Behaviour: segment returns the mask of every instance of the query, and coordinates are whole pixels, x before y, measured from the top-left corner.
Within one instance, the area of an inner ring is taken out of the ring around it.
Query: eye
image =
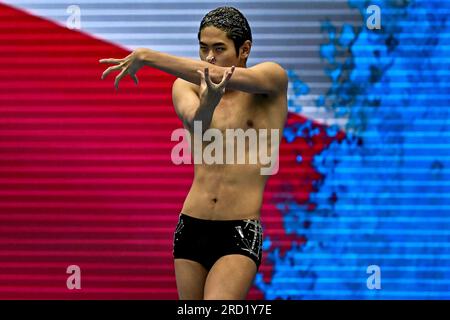
[[[221,47],[217,48],[216,49],[216,50],[221,52],[225,50],[225,48]]]

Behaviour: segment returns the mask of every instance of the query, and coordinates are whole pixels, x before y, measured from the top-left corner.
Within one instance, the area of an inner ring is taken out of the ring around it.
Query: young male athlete
[[[172,90],[174,107],[184,126],[194,136],[195,123],[201,124],[202,133],[207,129],[214,128],[225,134],[226,129],[279,130],[280,138],[287,114],[287,93],[288,81],[285,69],[273,62],[264,62],[248,68],[246,64],[252,45],[251,30],[246,18],[237,9],[230,7],[220,7],[210,12],[202,19],[198,33],[200,61],[175,56],[147,49],[137,49],[124,59],[103,59],[99,62],[115,64],[103,72],[102,79],[115,70],[121,71],[114,82],[117,89],[120,79],[129,74],[137,84],[136,72],[145,65],[162,70],[177,77]],[[174,262],[177,287],[180,299],[245,299],[261,262],[262,250],[262,231],[260,216],[264,189],[268,176],[261,174],[262,163],[246,164],[232,163],[195,164],[193,183],[184,203],[174,235]],[[246,147],[244,156],[248,160],[250,148]],[[203,141],[203,148],[209,144]],[[231,141],[225,141],[223,145],[227,145]]]

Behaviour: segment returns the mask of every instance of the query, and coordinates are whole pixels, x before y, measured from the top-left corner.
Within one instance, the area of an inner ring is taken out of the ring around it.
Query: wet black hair
[[[246,40],[252,41],[252,36],[250,27],[248,22],[244,15],[240,11],[233,7],[223,6],[224,7],[219,7],[207,13],[203,18],[200,24],[198,35],[198,39],[200,42],[200,34],[203,29],[209,26],[213,26],[221,30],[226,32],[228,38],[232,40],[235,46],[236,56],[239,56],[239,49]]]

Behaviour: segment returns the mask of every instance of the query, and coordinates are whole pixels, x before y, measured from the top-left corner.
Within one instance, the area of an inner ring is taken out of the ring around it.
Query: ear
[[[252,44],[250,40],[246,40],[242,45],[240,48],[240,54],[241,58],[246,59],[247,59],[250,53]]]

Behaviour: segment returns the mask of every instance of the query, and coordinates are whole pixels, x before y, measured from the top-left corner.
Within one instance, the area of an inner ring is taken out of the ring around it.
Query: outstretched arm
[[[137,82],[136,72],[143,66],[149,66],[163,71],[200,86],[201,80],[197,70],[203,70],[208,66],[211,80],[216,83],[220,82],[227,68],[214,65],[204,61],[180,57],[144,48],[140,48],[135,50],[129,55],[123,59],[101,59],[99,63],[109,63],[115,65],[105,70],[102,76],[103,80],[111,71],[121,71],[116,78],[115,85],[118,88],[119,81],[128,74]],[[257,94],[275,94],[287,88],[287,75],[283,68],[277,64],[272,62],[265,62],[250,68],[235,68],[233,77],[227,84],[227,88]]]

